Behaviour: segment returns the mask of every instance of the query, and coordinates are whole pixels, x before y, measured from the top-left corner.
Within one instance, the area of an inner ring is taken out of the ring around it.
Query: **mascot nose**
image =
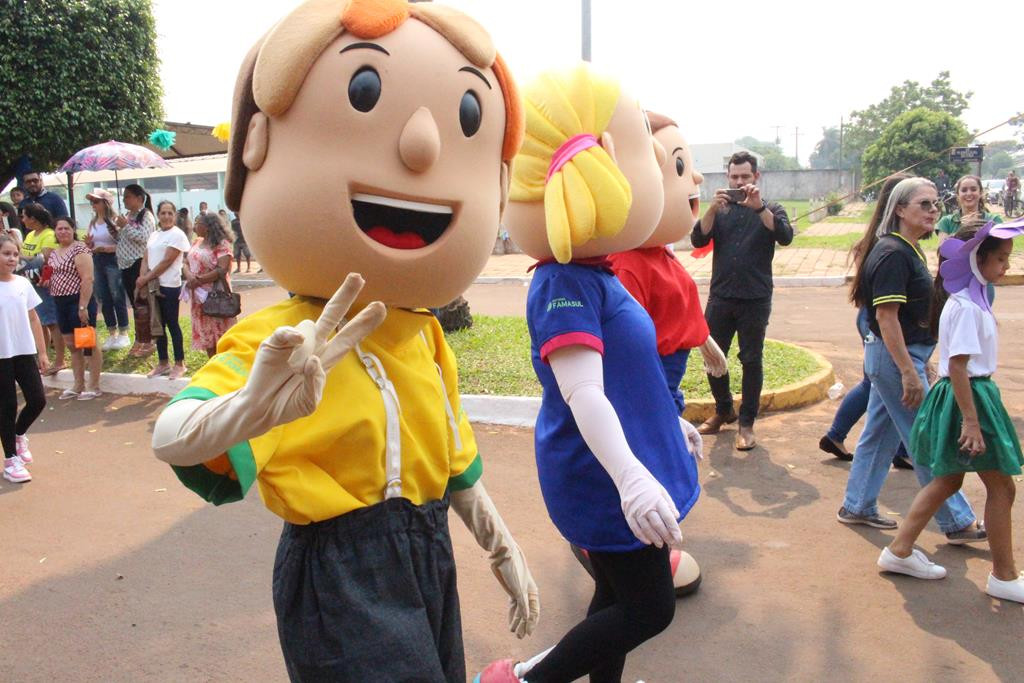
[[[421,173],[426,171],[438,160],[441,147],[440,135],[435,120],[427,107],[420,107],[409,119],[403,129],[399,143],[399,154],[404,164],[412,171],[416,173]]]

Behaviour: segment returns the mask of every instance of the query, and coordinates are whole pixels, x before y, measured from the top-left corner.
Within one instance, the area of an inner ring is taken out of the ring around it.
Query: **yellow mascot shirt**
[[[274,428],[267,433],[229,448],[227,453],[200,465],[173,468],[182,483],[215,505],[241,500],[256,478],[261,496],[268,509],[291,523],[300,524],[326,520],[383,501],[386,484],[387,415],[382,390],[368,372],[355,351],[348,353],[328,374],[321,404],[312,415]],[[469,420],[461,409],[455,358],[435,317],[428,312],[391,309],[382,325],[359,344],[362,351],[378,359],[398,398],[402,496],[417,505],[442,498],[448,486],[457,491],[474,485],[483,471]],[[193,378],[190,384],[171,401],[212,398],[240,389],[246,381],[258,347],[276,328],[318,318],[326,302],[298,296],[242,319],[219,340],[218,353]]]

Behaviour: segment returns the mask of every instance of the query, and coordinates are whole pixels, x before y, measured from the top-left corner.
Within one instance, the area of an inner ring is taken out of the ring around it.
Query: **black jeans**
[[[526,680],[532,683],[560,682],[567,683],[589,674],[591,683],[620,682],[627,654],[668,627],[674,617],[676,602],[667,545],[659,550],[652,545],[638,550],[620,553],[589,552],[595,576],[595,591],[585,619],[566,634],[553,650],[526,674]]]
[[[763,352],[765,335],[771,311],[771,298],[753,299],[725,298],[710,296],[705,309],[705,316],[712,337],[724,353],[728,354],[734,335],[738,336],[739,350],[738,356],[742,366],[742,398],[739,414],[739,423],[744,426],[752,426],[757,416],[763,383]],[[719,379],[708,375],[709,384],[716,402],[716,414],[721,415],[731,414],[734,409],[728,373]]]
[[[0,359],[0,440],[3,450],[3,457],[10,457],[16,454],[15,435],[25,435],[27,430],[44,409],[46,404],[45,394],[38,368],[36,354]],[[18,415],[17,408],[16,384],[20,387],[26,404]]]
[[[180,327],[178,316],[179,310],[179,298],[181,287],[165,287],[161,285],[159,289],[160,294],[157,298],[164,329],[167,334],[156,337],[156,344],[159,362],[163,363],[168,361],[168,346],[167,337],[170,336],[173,347],[175,362],[183,362],[185,357],[183,345],[182,331]]]

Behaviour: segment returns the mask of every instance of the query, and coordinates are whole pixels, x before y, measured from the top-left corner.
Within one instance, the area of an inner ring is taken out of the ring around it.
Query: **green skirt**
[[[916,463],[929,467],[935,477],[958,473],[997,470],[1009,475],[1021,475],[1024,456],[1012,422],[1002,403],[999,390],[995,383],[988,377],[971,378],[970,382],[973,398],[985,444],[985,451],[973,459],[960,450],[959,441],[962,425],[962,415],[955,399],[951,381],[947,377],[939,380],[929,391],[917,414],[910,436],[910,449]]]

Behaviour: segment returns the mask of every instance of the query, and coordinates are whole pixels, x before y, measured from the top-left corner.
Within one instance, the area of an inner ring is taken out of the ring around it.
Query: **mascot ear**
[[[600,142],[601,146],[606,152],[614,163],[618,165],[615,153],[613,137],[611,133],[606,131],[601,136]]]
[[[242,159],[245,166],[249,171],[257,171],[263,165],[269,145],[269,120],[262,112],[256,112],[250,120],[244,145]]]
[[[499,216],[502,215],[507,205],[509,196],[510,178],[510,170],[509,163],[503,161],[501,165],[500,182],[500,197]]]

